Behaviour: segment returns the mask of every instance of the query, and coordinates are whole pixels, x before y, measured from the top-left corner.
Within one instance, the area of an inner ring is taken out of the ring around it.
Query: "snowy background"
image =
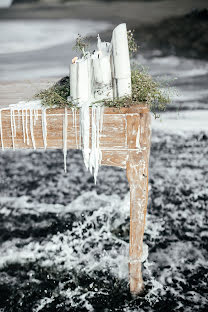
[[[163,56],[159,50],[138,55],[137,62],[148,67],[153,76],[177,77],[174,83],[178,91],[168,112],[162,114],[160,119],[152,121],[153,130],[150,163],[148,212],[144,243],[144,248],[149,248],[149,256],[144,265],[144,275],[146,290],[141,298],[132,299],[128,289],[129,190],[125,171],[114,167],[102,167],[99,173],[96,187],[91,175],[86,172],[80,151],[69,151],[67,158],[67,174],[63,169],[63,151],[12,151],[0,152],[0,311],[46,312],[59,311],[97,311],[101,312],[116,311],[134,312],[139,311],[207,311],[208,307],[207,284],[208,270],[207,258],[208,242],[207,214],[208,186],[208,62],[173,56]],[[85,34],[93,34],[112,26],[105,23],[72,20],[57,23],[49,21],[40,22],[28,21],[0,21],[0,43],[1,47],[0,56],[1,80],[24,79],[56,75],[64,75],[68,73],[68,61],[71,57],[72,41],[78,32]],[[73,28],[73,36],[69,33]],[[41,59],[44,65],[39,64]]]

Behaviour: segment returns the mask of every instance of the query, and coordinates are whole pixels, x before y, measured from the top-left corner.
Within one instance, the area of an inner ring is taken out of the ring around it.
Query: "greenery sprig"
[[[134,30],[128,30],[127,32],[127,36],[128,42],[129,52],[130,56],[132,56],[138,52],[139,47],[135,40],[134,34]]]
[[[75,46],[74,44],[73,50],[77,52],[82,54],[84,56],[86,54],[86,50],[89,45],[87,41],[87,38],[86,37],[82,37],[79,33],[78,36],[76,39]]]

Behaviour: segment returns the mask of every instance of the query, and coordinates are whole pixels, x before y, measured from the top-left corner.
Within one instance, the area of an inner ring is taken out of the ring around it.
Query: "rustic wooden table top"
[[[0,82],[0,109],[3,108],[7,107],[8,105],[17,103],[18,101],[27,100],[31,99],[34,95],[42,89],[48,88],[49,87],[57,81],[59,80],[59,77],[52,77],[50,78],[49,78],[34,80],[10,81],[4,81]]]

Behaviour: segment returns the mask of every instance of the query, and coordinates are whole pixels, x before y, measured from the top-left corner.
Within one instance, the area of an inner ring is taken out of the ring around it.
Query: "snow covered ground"
[[[0,160],[1,174],[0,223],[1,252],[0,269],[0,286],[1,294],[0,307],[8,311],[139,311],[166,311],[167,303],[170,311],[205,311],[208,303],[206,295],[207,267],[206,257],[208,240],[207,221],[207,206],[208,194],[206,186],[208,182],[207,166],[208,134],[203,131],[182,135],[154,130],[153,132],[150,165],[150,186],[147,227],[144,241],[149,247],[149,256],[144,268],[146,292],[143,298],[132,299],[128,291],[128,268],[129,202],[128,185],[124,170],[108,167],[102,167],[98,179],[97,186],[94,186],[93,179],[85,170],[81,153],[77,151],[70,151],[67,160],[69,173],[63,174],[63,151],[32,152],[2,152]]]
[[[91,175],[86,172],[80,151],[69,151],[67,158],[67,174],[63,169],[63,151],[7,151],[0,154],[0,311],[32,311],[36,312],[71,311],[75,312],[90,311],[102,312],[119,311],[131,312],[142,311],[161,311],[206,312],[208,307],[207,284],[208,268],[207,261],[208,239],[207,220],[208,187],[208,145],[207,112],[208,96],[207,89],[208,67],[206,62],[174,57],[165,58],[153,55],[139,56],[138,62],[149,67],[154,76],[158,76],[162,73],[170,77],[178,77],[175,83],[180,92],[171,107],[171,111],[161,114],[161,118],[153,121],[152,143],[150,160],[148,213],[145,237],[145,248],[149,248],[148,260],[144,264],[145,294],[138,299],[131,298],[128,288],[128,265],[129,211],[129,190],[125,172],[119,168],[101,167],[96,187]]]

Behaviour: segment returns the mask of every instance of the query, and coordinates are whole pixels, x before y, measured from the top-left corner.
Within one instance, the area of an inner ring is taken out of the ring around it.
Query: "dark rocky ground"
[[[63,174],[63,158],[62,151],[1,153],[0,164],[1,174],[0,227],[1,251],[2,257],[0,261],[0,311],[100,311],[167,311],[167,305],[169,311],[207,311],[208,305],[207,280],[207,264],[206,259],[208,247],[207,214],[208,195],[206,185],[208,185],[208,135],[203,132],[184,136],[153,131],[150,165],[150,189],[148,211],[149,211],[145,241],[149,246],[149,257],[144,269],[146,285],[144,297],[132,299],[128,291],[127,279],[127,264],[129,219],[128,212],[128,185],[124,170],[108,167],[101,167],[97,187],[93,183],[93,179],[84,169],[81,152],[70,151],[68,157],[68,174]]]

